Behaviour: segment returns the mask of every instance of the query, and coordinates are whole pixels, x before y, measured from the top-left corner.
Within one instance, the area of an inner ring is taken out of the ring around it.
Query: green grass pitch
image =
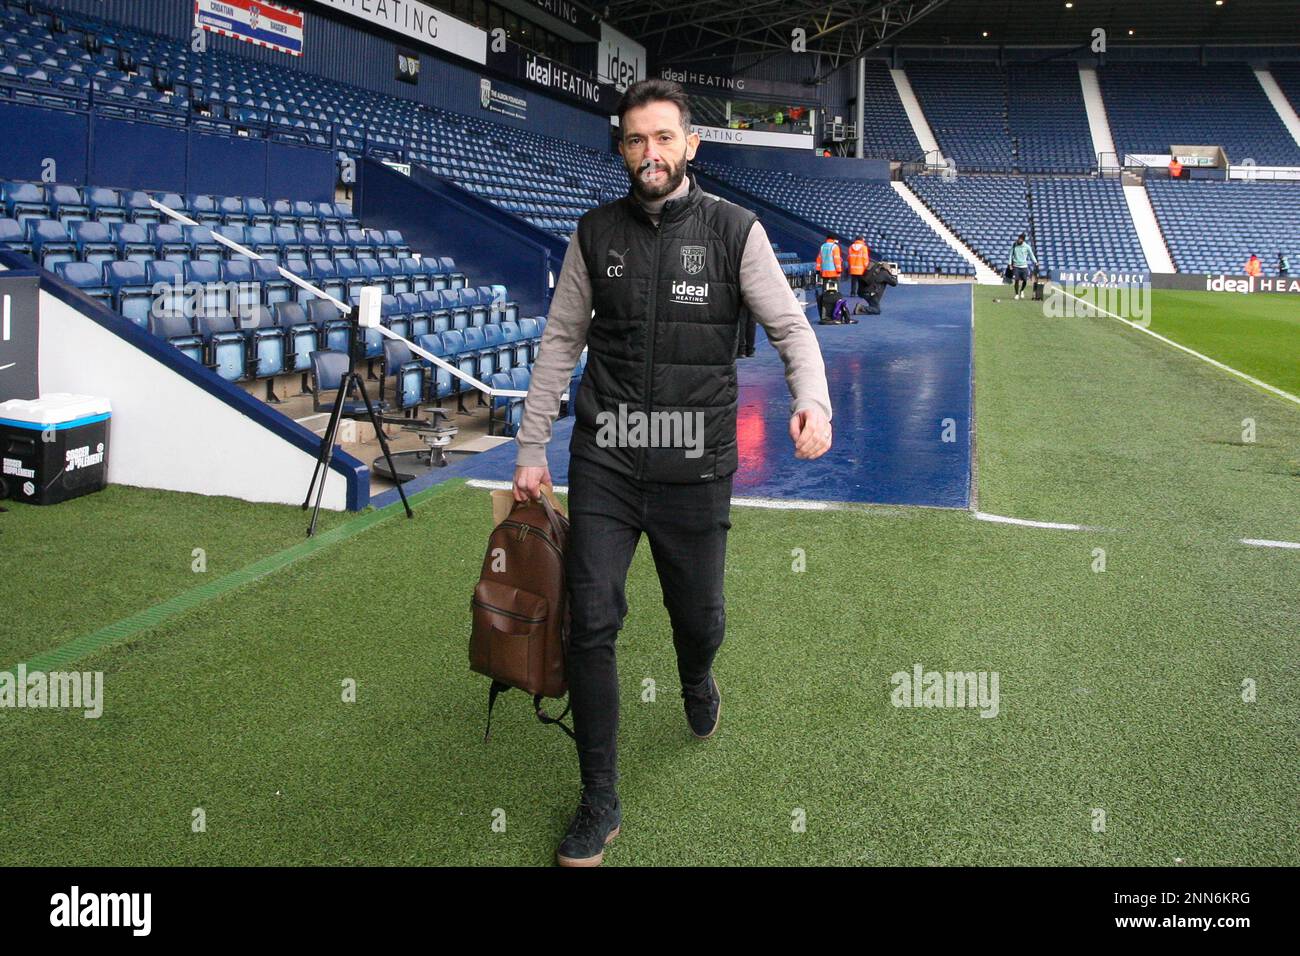
[[[1087,525],[1096,531],[1058,531],[990,524],[961,511],[884,507],[822,512],[733,508],[727,582],[728,636],[715,668],[726,702],[716,738],[693,740],[680,707],[668,620],[647,545],[639,548],[628,583],[630,612],[620,638],[622,831],[604,865],[683,864],[1296,864],[1300,859],[1296,798],[1300,552],[1249,547],[1240,538],[1300,539],[1300,409],[1108,318],[1046,319],[1035,302],[1009,302],[1000,289],[977,289],[975,394],[978,509],[995,514]],[[14,506],[0,520],[6,559],[0,668],[48,654],[87,633],[109,634],[67,667],[104,672],[104,714],[0,710],[0,819],[15,838],[0,843],[0,864],[549,864],[578,796],[576,757],[568,737],[537,723],[517,692],[499,700],[491,743],[482,743],[487,681],[467,671],[468,603],[491,522],[488,494],[457,482],[419,501],[416,518],[328,515],[333,541],[280,558],[305,530],[301,510],[119,488],[47,510]],[[1270,359],[1297,348],[1295,316],[1241,315],[1209,298],[1159,296],[1152,328],[1288,390],[1287,368],[1270,378]],[[890,676],[920,663],[925,669],[998,672],[999,712],[893,707]],[[165,609],[119,637],[100,629],[160,604]],[[271,562],[235,586],[188,594],[260,561]],[[792,571],[793,548],[806,550],[807,572]],[[194,573],[192,549],[204,548],[208,571]],[[342,701],[347,680],[356,681],[356,703]]]

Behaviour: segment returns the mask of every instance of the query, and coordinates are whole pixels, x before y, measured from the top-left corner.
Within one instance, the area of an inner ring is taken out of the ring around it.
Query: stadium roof
[[[793,27],[807,30],[807,51],[831,56],[831,67],[870,49],[895,45],[1086,45],[1097,26],[1106,30],[1109,43],[1182,44],[1243,43],[1269,45],[1300,43],[1300,22],[1294,0],[1106,0],[839,0],[585,0],[618,28],[645,45],[653,62],[700,65],[734,57],[751,60],[789,51]]]

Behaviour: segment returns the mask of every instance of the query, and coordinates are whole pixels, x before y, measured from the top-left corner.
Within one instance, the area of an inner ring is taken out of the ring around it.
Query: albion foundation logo
[[[490,79],[480,78],[480,103],[482,108],[487,108],[491,101],[491,83]]]
[[[683,268],[688,275],[696,275],[703,271],[705,264],[705,247],[700,245],[682,245],[681,250],[681,260]]]

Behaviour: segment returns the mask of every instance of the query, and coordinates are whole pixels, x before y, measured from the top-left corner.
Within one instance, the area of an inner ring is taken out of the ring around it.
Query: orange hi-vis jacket
[[[1248,275],[1257,277],[1262,274],[1262,267],[1259,259],[1255,257],[1251,257],[1245,264],[1244,270]]]
[[[870,253],[869,248],[865,241],[856,241],[849,247],[849,273],[856,276],[865,274],[870,263]]]
[[[821,246],[815,264],[816,270],[824,277],[840,277],[842,270],[842,254],[838,242],[825,241]]]
[[[1169,170],[1171,177],[1177,178],[1180,177],[1183,167],[1180,161],[1176,159],[1172,159],[1169,165]]]

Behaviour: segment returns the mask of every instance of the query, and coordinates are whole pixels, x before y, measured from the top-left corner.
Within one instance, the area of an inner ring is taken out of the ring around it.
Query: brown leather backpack
[[[489,693],[488,720],[484,741],[489,740],[492,709],[499,692],[514,687],[533,695],[534,712],[542,723],[554,723],[572,738],[574,732],[561,722],[569,708],[553,719],[541,707],[542,697],[563,697],[567,692],[565,665],[570,623],[564,560],[569,523],[543,492],[539,501],[514,502],[508,517],[500,522],[490,535],[479,580],[471,600],[472,628],[469,650],[471,671],[493,678]]]

